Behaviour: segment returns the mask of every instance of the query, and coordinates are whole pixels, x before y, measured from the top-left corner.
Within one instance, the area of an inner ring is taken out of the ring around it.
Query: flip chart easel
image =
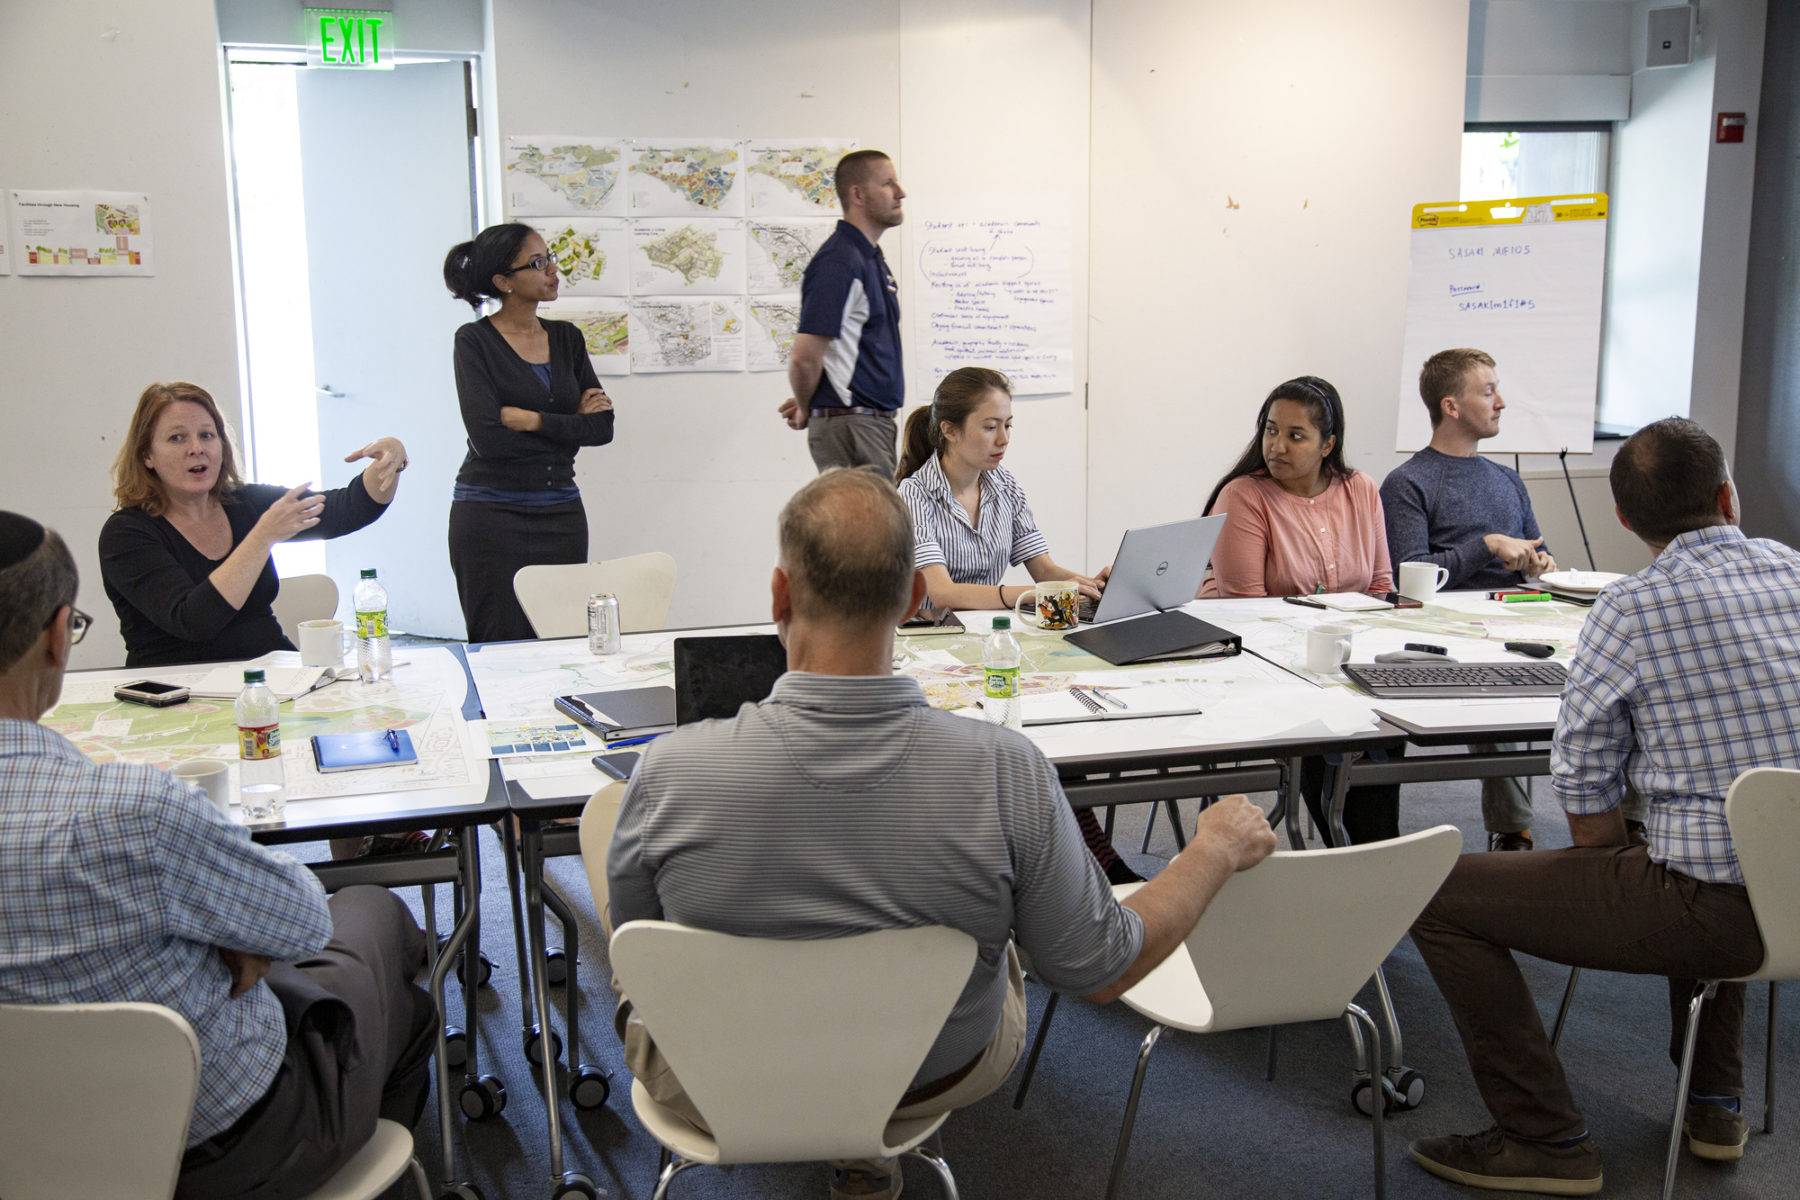
[[[1608,199],[1602,192],[1583,195],[1419,204],[1413,208],[1405,340],[1398,391],[1397,451],[1415,451],[1431,439],[1429,419],[1418,389],[1419,370],[1427,358],[1440,350],[1459,347],[1481,348],[1494,358],[1506,408],[1498,436],[1482,442],[1483,453],[1591,453],[1600,343]]]

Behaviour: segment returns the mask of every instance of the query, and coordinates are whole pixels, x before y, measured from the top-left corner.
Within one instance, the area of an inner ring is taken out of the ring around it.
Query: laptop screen
[[[776,681],[787,669],[786,651],[777,636],[769,634],[677,638],[674,642],[674,683],[677,725],[685,725],[704,719],[734,717],[744,702],[757,703],[769,695]]]

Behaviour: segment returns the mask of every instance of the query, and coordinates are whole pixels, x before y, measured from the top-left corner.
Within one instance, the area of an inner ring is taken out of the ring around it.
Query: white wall
[[[1349,460],[1381,477],[1393,460],[1393,381],[1402,350],[1410,210],[1420,199],[1453,195],[1458,185],[1467,6],[1438,0],[1396,0],[1352,6],[1317,0],[1260,3],[1113,0],[1095,12],[1089,558],[1104,562],[1126,527],[1196,515],[1215,481],[1251,438],[1259,404],[1275,383],[1308,372],[1330,379],[1345,398]]]
[[[648,136],[841,136],[891,153],[914,204],[929,197],[1054,190],[1068,194],[1076,232],[1077,329],[1084,322],[1088,7],[1084,0],[988,4],[977,13],[950,0],[831,3],[803,0],[754,6],[695,0],[631,9],[565,0],[494,0],[497,108],[489,134],[584,133]],[[788,496],[814,473],[803,436],[788,431],[774,412],[788,390],[782,373],[633,376],[610,385],[618,410],[616,442],[578,457],[578,480],[589,503],[595,559],[660,548],[675,555],[681,572],[669,621],[676,625],[758,619],[766,615],[765,579],[774,559],[774,517]],[[1040,521],[1066,565],[1081,566],[1085,461],[1081,396],[1022,401],[1012,462],[1029,484]],[[882,247],[900,276],[909,400],[927,402],[932,388],[912,351],[911,232],[904,225],[883,238]],[[1076,372],[1083,373],[1085,352],[1078,337]]]
[[[392,12],[386,16],[382,32],[383,40],[397,52],[479,53],[484,43],[484,0],[394,0]],[[230,44],[280,47],[305,46],[308,22],[298,0],[216,0],[220,40]],[[323,0],[319,0],[318,7],[331,7]]]
[[[1470,122],[1623,120],[1629,113],[1631,73],[1629,29],[1632,13],[1631,0],[1593,0],[1574,4],[1567,0],[1471,0],[1465,117]]]
[[[122,663],[124,648],[101,582],[95,545],[100,527],[112,508],[109,469],[137,397],[151,381],[185,379],[207,386],[230,419],[240,414],[219,59],[212,0],[164,0],[156,5],[61,0],[53,4],[0,4],[0,189],[87,188],[143,190],[151,199],[157,273],[153,277],[93,279],[0,277],[0,405],[6,435],[0,438],[0,507],[28,513],[60,531],[76,554],[82,579],[78,604],[98,621],[74,657],[79,667]]]

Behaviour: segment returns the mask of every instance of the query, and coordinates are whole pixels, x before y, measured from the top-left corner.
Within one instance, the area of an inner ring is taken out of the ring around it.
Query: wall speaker
[[[1695,20],[1695,7],[1684,5],[1649,9],[1646,67],[1650,68],[1688,65],[1691,61]]]

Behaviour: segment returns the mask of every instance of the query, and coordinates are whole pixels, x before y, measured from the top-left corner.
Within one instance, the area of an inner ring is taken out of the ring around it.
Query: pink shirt
[[[1267,476],[1242,476],[1225,486],[1212,510],[1229,514],[1212,556],[1212,569],[1201,588],[1200,597],[1306,595],[1316,591],[1385,593],[1394,589],[1380,493],[1369,475],[1358,471],[1347,478],[1335,478],[1322,494],[1309,500],[1292,495]]]

